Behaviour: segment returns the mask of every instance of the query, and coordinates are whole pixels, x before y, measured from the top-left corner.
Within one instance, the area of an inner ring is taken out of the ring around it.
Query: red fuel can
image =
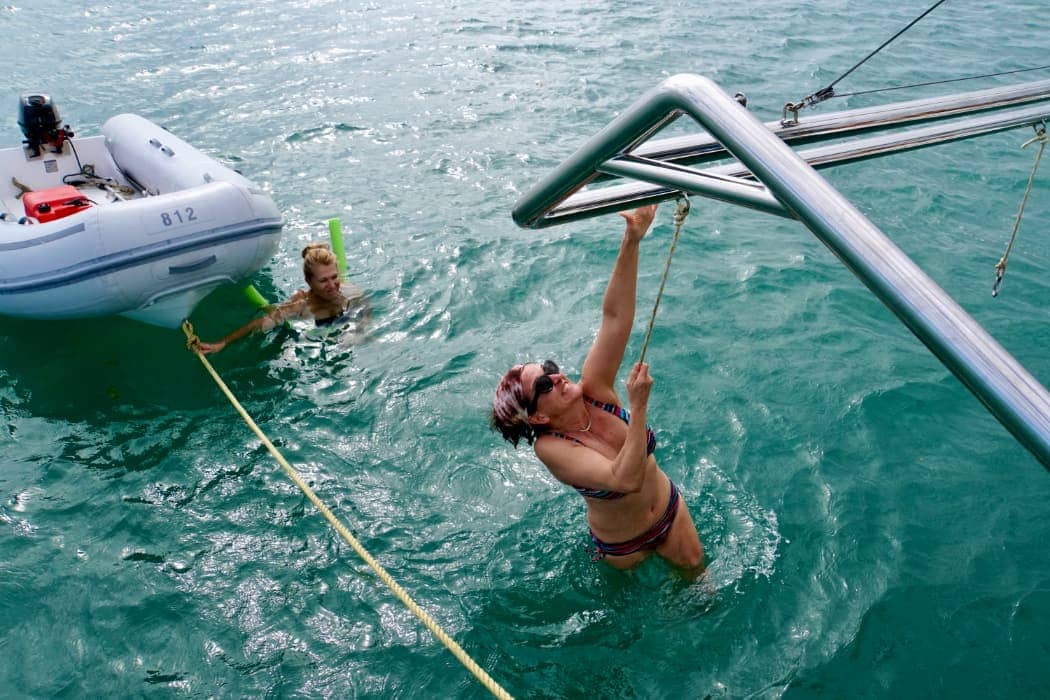
[[[57,187],[24,193],[22,198],[25,210],[27,216],[34,218],[43,223],[68,216],[92,205],[90,201],[73,186],[65,185]]]

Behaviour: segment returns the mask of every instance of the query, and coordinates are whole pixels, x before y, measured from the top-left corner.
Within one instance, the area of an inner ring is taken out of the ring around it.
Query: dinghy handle
[[[169,274],[179,274],[195,272],[203,269],[213,264],[217,261],[217,257],[213,254],[195,262],[184,265],[177,265],[168,267]]]
[[[171,157],[175,155],[174,151],[169,147],[163,144],[155,138],[149,138],[149,144],[154,147],[159,149],[163,153],[168,156]]]

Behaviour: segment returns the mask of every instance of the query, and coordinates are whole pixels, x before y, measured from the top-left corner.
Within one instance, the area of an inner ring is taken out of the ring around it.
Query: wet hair
[[[321,265],[337,265],[337,258],[326,243],[312,243],[303,248],[301,254],[304,260],[303,269],[304,279],[310,281],[313,277],[313,267]]]
[[[503,377],[498,386],[493,400],[490,427],[501,434],[503,438],[517,447],[520,440],[525,439],[530,446],[539,434],[529,422],[525,392],[521,377],[523,365],[515,365]]]

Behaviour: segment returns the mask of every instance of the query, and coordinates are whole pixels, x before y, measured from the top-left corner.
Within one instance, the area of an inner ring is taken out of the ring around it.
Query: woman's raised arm
[[[650,205],[628,212],[620,212],[627,223],[621,245],[603,300],[601,325],[596,338],[584,362],[581,380],[585,393],[597,399],[609,397],[619,403],[614,387],[615,378],[621,364],[634,321],[639,250],[639,245],[651,226],[657,206]]]

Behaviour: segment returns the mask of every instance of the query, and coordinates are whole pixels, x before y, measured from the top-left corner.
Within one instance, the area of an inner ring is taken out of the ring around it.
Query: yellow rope
[[[512,696],[499,685],[444,631],[432,617],[416,604],[408,594],[369,553],[316,495],[295,470],[284,458],[257,425],[232,393],[200,350],[200,343],[189,321],[184,321],[182,327],[187,337],[187,347],[196,354],[212,377],[248,426],[259,438],[291,479],[317,508],[332,526],[406,606],[495,697],[507,700],[512,700]]]
[[[1039,143],[1040,147],[1036,155],[1034,165],[1026,187],[1018,213],[1015,219],[1013,230],[1006,249],[1003,255],[995,266],[996,276],[992,292],[993,297],[997,297],[1005,274],[1007,262],[1020,226],[1026,203],[1033,185],[1043,152],[1048,141],[1046,125],[1036,128],[1036,136],[1025,142],[1020,148],[1024,149],[1033,143]]]
[[[674,217],[675,226],[669,251],[659,288],[651,315],[638,362],[643,363],[652,333],[657,312],[662,296],[672,260],[683,224],[690,210],[691,206],[688,197],[682,193],[678,200],[678,205]]]

